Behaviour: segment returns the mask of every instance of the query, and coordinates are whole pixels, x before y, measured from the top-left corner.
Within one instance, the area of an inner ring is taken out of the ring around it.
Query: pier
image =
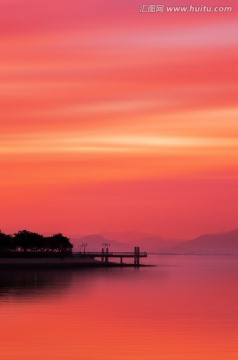
[[[134,265],[139,267],[140,263],[140,258],[144,258],[147,257],[147,252],[141,252],[139,247],[135,247],[133,252],[109,252],[108,246],[106,249],[102,248],[102,251],[96,252],[91,252],[85,251],[79,252],[74,254],[74,256],[80,257],[85,259],[88,258],[100,258],[102,263],[109,263],[109,259],[112,258],[119,258],[120,260],[120,264],[124,265],[123,264],[123,260],[126,258],[134,258]]]

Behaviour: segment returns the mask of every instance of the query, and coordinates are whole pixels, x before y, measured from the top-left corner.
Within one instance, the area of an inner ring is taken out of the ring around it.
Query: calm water
[[[166,256],[150,256],[149,262],[159,265],[155,267],[136,269],[132,268],[116,269],[93,269],[78,271],[24,271],[12,272],[0,271],[0,347],[1,359],[8,360],[127,360],[195,360],[225,360],[238,359],[238,257]]]

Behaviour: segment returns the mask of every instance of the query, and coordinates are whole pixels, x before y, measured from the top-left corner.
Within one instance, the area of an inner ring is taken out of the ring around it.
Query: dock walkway
[[[108,263],[110,258],[120,258],[120,263],[123,264],[123,259],[126,258],[134,258],[134,264],[139,266],[140,262],[140,258],[144,258],[148,256],[146,252],[140,252],[140,248],[139,247],[135,247],[133,252],[109,252],[107,247],[106,251],[103,248],[101,252],[86,252],[86,251],[74,253],[75,258],[76,257],[87,258],[100,258],[102,262]]]

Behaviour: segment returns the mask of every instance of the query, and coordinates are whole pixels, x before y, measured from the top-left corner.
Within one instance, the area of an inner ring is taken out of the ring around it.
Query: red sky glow
[[[24,228],[44,233],[63,232],[69,235],[106,231],[144,231],[173,238],[189,238],[205,232],[223,231],[238,227],[237,215],[238,191],[238,89],[237,85],[238,41],[238,5],[234,0],[228,1],[233,10],[228,13],[139,13],[141,2],[93,0],[82,2],[73,0],[61,1],[1,0],[0,40],[1,44],[0,71],[0,175],[1,229],[10,233]],[[222,2],[209,0],[206,5],[220,6]],[[164,5],[178,5],[178,1],[163,1]],[[187,1],[181,1],[180,5],[188,5]]]

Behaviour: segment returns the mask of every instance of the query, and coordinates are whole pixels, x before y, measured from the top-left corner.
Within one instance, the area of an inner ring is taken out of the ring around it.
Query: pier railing
[[[127,257],[134,257],[135,253],[133,252],[77,252],[76,255],[85,256],[90,256],[101,257],[103,254],[103,256],[116,257],[122,257],[120,256]],[[147,257],[147,252],[141,252],[137,255],[140,257]]]
[[[102,249],[102,251],[96,251],[88,252],[90,251],[85,251],[74,253],[74,256],[85,257],[97,258],[101,258],[102,263],[103,262],[108,262],[110,257],[111,258],[120,258],[120,262],[123,263],[123,258],[134,258],[134,261],[135,265],[139,265],[139,262],[140,258],[144,258],[147,257],[147,252],[140,252],[140,251],[139,247],[135,247],[134,252],[109,252],[108,249]]]

